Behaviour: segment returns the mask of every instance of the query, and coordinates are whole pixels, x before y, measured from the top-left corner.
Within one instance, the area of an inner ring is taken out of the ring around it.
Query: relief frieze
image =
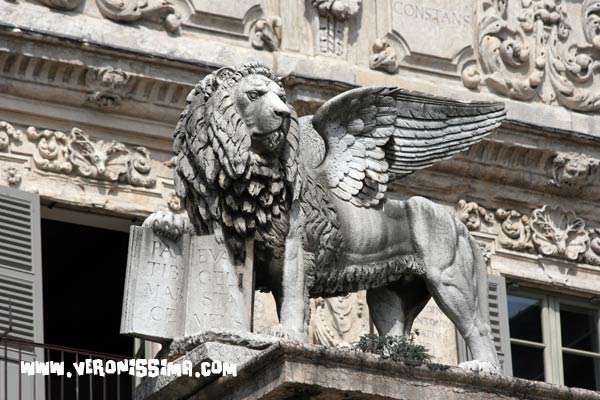
[[[574,211],[546,205],[533,210],[530,215],[523,214],[515,210],[498,209],[493,212],[481,207],[477,203],[460,200],[456,208],[457,217],[466,225],[469,230],[495,234],[498,247],[511,250],[531,253],[594,265],[600,267],[600,229],[594,228],[587,228],[584,220],[576,215]]]
[[[600,41],[597,27],[600,20],[600,2],[596,0],[586,0],[581,3],[561,0],[486,0],[477,3],[475,40],[477,65],[463,71],[463,81],[466,87],[475,88],[479,83],[504,96],[523,101],[539,101],[546,104],[560,105],[572,110],[587,112],[600,111],[600,88],[598,82],[598,67],[600,59]],[[472,77],[478,77],[481,82],[475,82]]]
[[[45,129],[41,130],[34,127],[27,127],[25,134],[5,121],[0,121],[0,152],[11,152],[11,145],[17,143],[19,147],[19,153],[26,154],[28,149],[32,149],[31,156],[34,165],[38,170],[67,175],[74,175],[82,177],[131,185],[136,187],[153,188],[157,181],[153,174],[150,152],[144,147],[129,147],[120,142],[114,141],[93,140],[82,130],[74,127],[68,134],[61,131]]]

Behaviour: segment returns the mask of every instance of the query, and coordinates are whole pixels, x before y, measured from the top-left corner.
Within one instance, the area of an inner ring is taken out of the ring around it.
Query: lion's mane
[[[251,137],[235,104],[235,88],[242,78],[254,74],[261,74],[280,84],[280,79],[266,67],[254,62],[235,68],[223,68],[210,74],[198,83],[188,96],[186,107],[181,115],[175,131],[174,151],[177,158],[175,180],[177,194],[183,199],[183,203],[198,234],[215,234],[217,241],[226,243],[236,252],[242,252],[246,239],[254,239],[273,249],[275,255],[280,257],[288,224],[288,213],[294,192],[297,178],[298,123],[292,108],[292,119],[285,143],[279,157],[265,160],[251,150]]]

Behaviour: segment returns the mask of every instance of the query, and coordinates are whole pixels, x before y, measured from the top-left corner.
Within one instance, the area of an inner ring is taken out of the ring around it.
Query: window
[[[557,295],[525,291],[509,291],[508,300],[509,325],[513,372],[513,376],[523,378],[594,390],[600,390],[600,352],[599,325],[599,309],[588,303]]]

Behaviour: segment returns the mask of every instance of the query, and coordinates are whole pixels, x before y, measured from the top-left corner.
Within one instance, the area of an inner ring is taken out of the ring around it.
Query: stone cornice
[[[270,396],[286,398],[298,393],[309,393],[328,398],[342,398],[344,393],[359,393],[366,398],[387,398],[394,399],[438,397],[453,400],[467,397],[478,399],[497,397],[512,399],[526,398],[540,400],[549,399],[595,400],[600,398],[599,393],[576,388],[569,388],[545,383],[499,376],[473,373],[459,368],[437,365],[415,367],[383,359],[377,356],[360,352],[302,344],[290,341],[283,341],[272,345],[248,362],[244,363],[235,377],[231,376],[220,379],[204,388],[199,396],[190,398],[219,398],[226,395],[232,398],[241,398],[243,394],[251,393],[257,397]]]

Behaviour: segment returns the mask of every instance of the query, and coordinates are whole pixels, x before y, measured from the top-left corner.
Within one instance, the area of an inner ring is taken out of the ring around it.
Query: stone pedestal
[[[136,400],[158,399],[227,400],[281,400],[285,399],[330,400],[354,399],[443,400],[516,400],[520,399],[541,400],[567,399],[576,400],[600,400],[600,393],[579,389],[572,389],[549,384],[505,377],[479,374],[457,368],[434,364],[429,366],[413,367],[381,359],[373,355],[347,350],[342,350],[273,339],[260,335],[213,331],[197,337],[174,343],[171,349],[172,356],[178,352],[185,351],[184,357],[194,360],[195,365],[202,360],[216,360],[238,362],[237,375],[206,378],[180,378],[167,382],[156,378],[144,381],[138,389]]]

